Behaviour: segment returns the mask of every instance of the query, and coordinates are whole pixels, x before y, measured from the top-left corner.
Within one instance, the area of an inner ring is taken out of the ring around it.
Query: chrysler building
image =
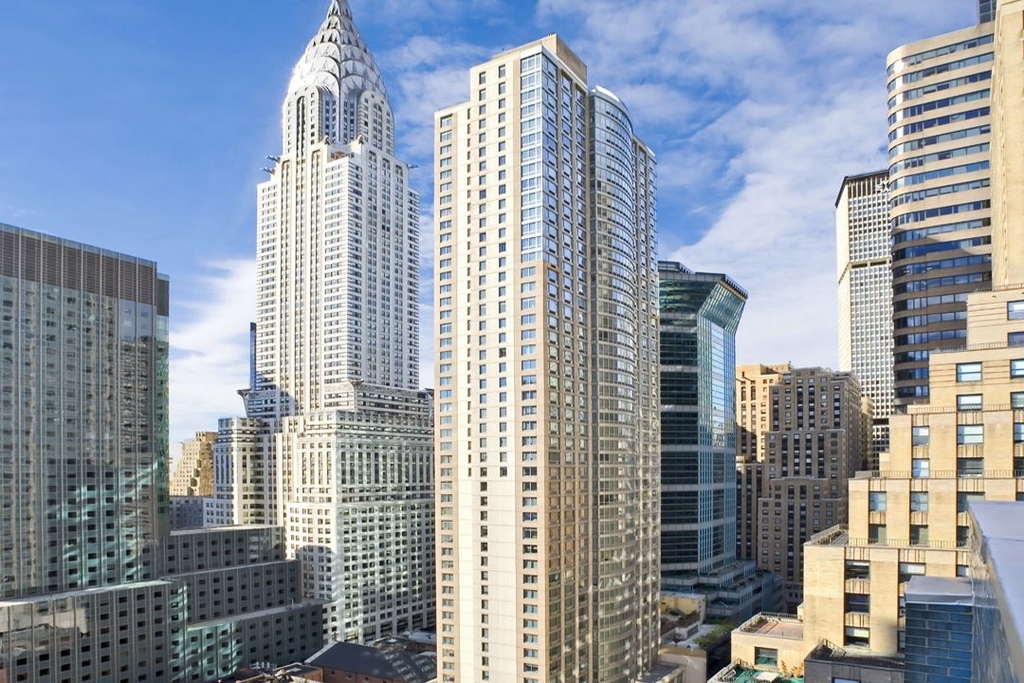
[[[283,524],[287,528],[288,554],[303,561],[303,594],[325,602],[325,639],[364,641],[427,625],[433,618],[432,477],[431,404],[427,393],[419,391],[418,248],[418,195],[409,188],[409,166],[394,154],[394,118],[380,71],[357,30],[346,0],[332,0],[326,18],[294,69],[282,110],[282,152],[258,188],[257,235],[258,272],[253,385],[245,393],[247,418],[221,419],[217,448],[217,503],[228,507],[230,522]]]

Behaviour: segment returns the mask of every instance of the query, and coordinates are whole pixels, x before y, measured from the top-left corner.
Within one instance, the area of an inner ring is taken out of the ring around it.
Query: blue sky
[[[350,0],[357,23],[382,68],[396,114],[399,154],[422,168],[412,179],[423,196],[424,220],[429,223],[432,112],[469,96],[468,67],[508,48],[557,31],[589,65],[591,82],[614,90],[630,107],[637,132],[658,154],[660,254],[701,270],[726,271],[751,292],[739,337],[739,361],[834,365],[836,361],[833,203],[843,175],[885,167],[885,54],[898,45],[970,25],[976,21],[974,0],[883,1],[755,0]],[[280,152],[279,111],[292,66],[321,22],[329,0],[4,0],[0,27],[0,221],[153,259],[172,280],[171,441],[180,441],[196,430],[215,428],[217,417],[241,412],[236,390],[247,382],[247,329],[253,314],[255,188],[268,155]],[[429,226],[422,246],[429,261]]]

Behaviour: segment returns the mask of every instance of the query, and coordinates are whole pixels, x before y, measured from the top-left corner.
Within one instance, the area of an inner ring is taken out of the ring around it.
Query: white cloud
[[[577,36],[565,36],[589,64],[591,81],[605,83],[628,103],[639,135],[659,154],[660,224],[663,244],[679,245],[681,237],[674,234],[693,217],[708,226],[706,232],[669,255],[695,269],[724,271],[749,290],[750,299],[739,334],[739,362],[793,361],[803,365],[836,364],[834,200],[843,176],[885,167],[885,55],[898,45],[970,24],[970,16],[950,25],[965,0],[938,0],[928,3],[823,3],[813,0],[647,0],[626,5],[610,0],[539,0],[538,20],[553,24],[573,21],[581,27]],[[674,195],[687,194],[682,204]]]
[[[237,260],[207,264],[207,274],[200,278],[197,299],[184,301],[174,300],[170,335],[171,421],[170,440],[174,443],[190,438],[196,430],[216,430],[218,417],[243,414],[243,405],[236,391],[248,385],[249,323],[255,319],[255,261]]]

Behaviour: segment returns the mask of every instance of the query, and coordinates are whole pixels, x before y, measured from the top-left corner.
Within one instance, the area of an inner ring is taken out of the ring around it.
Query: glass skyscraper
[[[966,337],[967,293],[991,287],[991,199],[990,188],[991,82],[993,55],[993,23],[987,23],[903,46],[888,55],[889,193],[892,258],[895,403],[901,405],[925,402],[928,397],[928,357],[933,350],[961,347]]]
[[[735,486],[735,335],[747,294],[724,275],[694,272],[677,263],[660,262],[661,439],[662,501],[662,576],[685,572],[706,572],[736,559]]]
[[[11,681],[115,680],[114,671],[131,680],[165,680],[170,672],[171,626],[132,628],[130,639],[119,633],[118,604],[127,601],[149,612],[168,607],[178,589],[162,581],[162,547],[168,534],[167,459],[168,280],[159,274],[154,262],[0,224],[0,543],[0,675]]]
[[[0,404],[0,597],[21,597],[152,579],[160,575],[158,550],[168,530],[167,473],[167,342],[168,280],[157,273],[155,263],[0,224],[0,274],[2,278]]]
[[[750,562],[737,561],[736,474],[735,335],[748,294],[725,274],[694,272],[679,263],[663,261],[659,262],[660,296],[661,480],[661,569],[663,590],[705,594],[708,615],[740,622],[761,609],[772,609],[772,579]]]

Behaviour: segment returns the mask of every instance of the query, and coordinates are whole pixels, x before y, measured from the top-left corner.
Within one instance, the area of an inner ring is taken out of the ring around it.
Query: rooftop
[[[804,636],[803,630],[803,623],[796,617],[791,615],[768,613],[760,613],[738,627],[735,631],[741,633],[763,635],[771,637],[802,640]]]
[[[804,683],[804,677],[790,677],[778,672],[747,668],[737,664],[733,663],[714,676],[708,683]]]

